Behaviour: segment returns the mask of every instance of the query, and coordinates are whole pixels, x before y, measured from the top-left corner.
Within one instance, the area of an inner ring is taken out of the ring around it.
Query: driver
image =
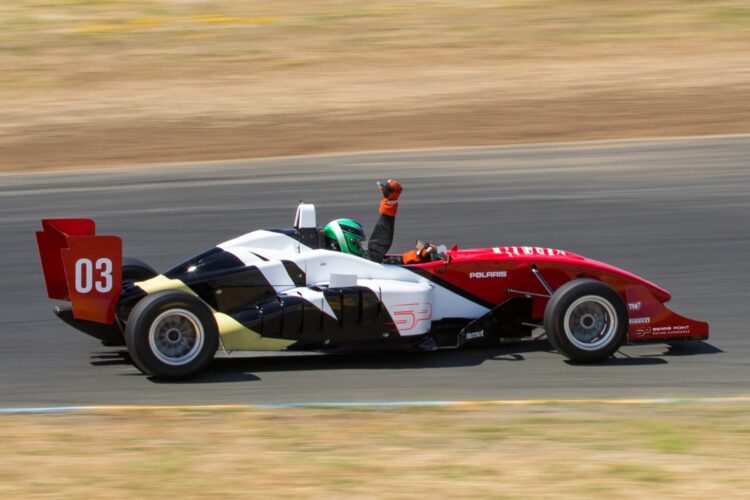
[[[390,179],[377,183],[382,195],[379,210],[380,216],[367,243],[362,225],[352,219],[336,219],[324,227],[324,234],[327,248],[333,250],[360,256],[379,263],[386,259],[386,254],[392,245],[395,228],[395,219],[398,208],[398,200],[403,188],[398,181]],[[428,261],[437,253],[434,246],[418,242],[417,248],[408,252],[402,256],[388,257],[389,263],[400,264],[410,264]]]

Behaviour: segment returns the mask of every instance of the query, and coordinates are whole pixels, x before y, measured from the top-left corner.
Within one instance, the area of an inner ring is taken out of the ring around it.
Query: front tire
[[[198,298],[182,291],[166,290],[146,297],[137,303],[130,316],[125,331],[125,341],[134,364],[144,373],[159,378],[176,380],[192,377],[207,367],[216,353],[219,338],[218,329],[210,308]]]
[[[550,342],[557,351],[573,362],[590,363],[604,361],[615,353],[625,340],[628,328],[628,313],[624,302],[618,293],[608,285],[599,281],[587,279],[578,279],[566,283],[554,292],[545,309],[544,320],[545,329]]]

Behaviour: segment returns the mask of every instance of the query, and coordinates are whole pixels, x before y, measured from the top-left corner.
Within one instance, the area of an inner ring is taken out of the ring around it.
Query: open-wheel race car
[[[219,351],[330,351],[399,349],[432,350],[531,338],[545,333],[553,347],[572,362],[589,363],[608,359],[622,344],[707,339],[709,324],[680,316],[664,306],[671,294],[653,283],[618,268],[558,249],[520,246],[500,246],[478,249],[441,248],[429,261],[410,264],[377,263],[355,255],[326,249],[323,231],[317,224],[314,205],[301,203],[292,229],[254,231],[220,244],[162,274],[140,261],[122,258],[122,244],[119,237],[96,235],[93,221],[86,219],[45,219],[37,238],[49,298],[71,302],[54,310],[63,321],[109,345],[126,345],[134,364],[146,374],[165,379],[189,378],[204,369]]]

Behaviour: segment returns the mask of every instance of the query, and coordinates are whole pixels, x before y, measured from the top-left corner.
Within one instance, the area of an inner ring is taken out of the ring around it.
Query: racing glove
[[[390,179],[385,181],[379,181],[377,184],[383,196],[380,206],[380,214],[395,217],[398,209],[398,199],[403,189],[400,183],[395,180]]]
[[[418,240],[414,249],[402,255],[403,264],[413,264],[434,261],[438,254],[438,250],[436,246],[430,243],[426,243]]]

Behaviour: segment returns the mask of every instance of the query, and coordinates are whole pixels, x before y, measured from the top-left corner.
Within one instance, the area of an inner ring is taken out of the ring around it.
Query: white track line
[[[30,413],[34,414],[55,413],[125,411],[220,411],[244,409],[291,408],[366,408],[431,407],[506,406],[565,405],[650,405],[697,404],[750,403],[750,396],[736,396],[735,397],[661,398],[613,399],[542,399],[520,400],[469,400],[447,401],[396,401],[374,402],[286,402],[246,404],[184,405],[95,405],[28,407],[12,407],[0,408],[0,414],[15,414]]]

